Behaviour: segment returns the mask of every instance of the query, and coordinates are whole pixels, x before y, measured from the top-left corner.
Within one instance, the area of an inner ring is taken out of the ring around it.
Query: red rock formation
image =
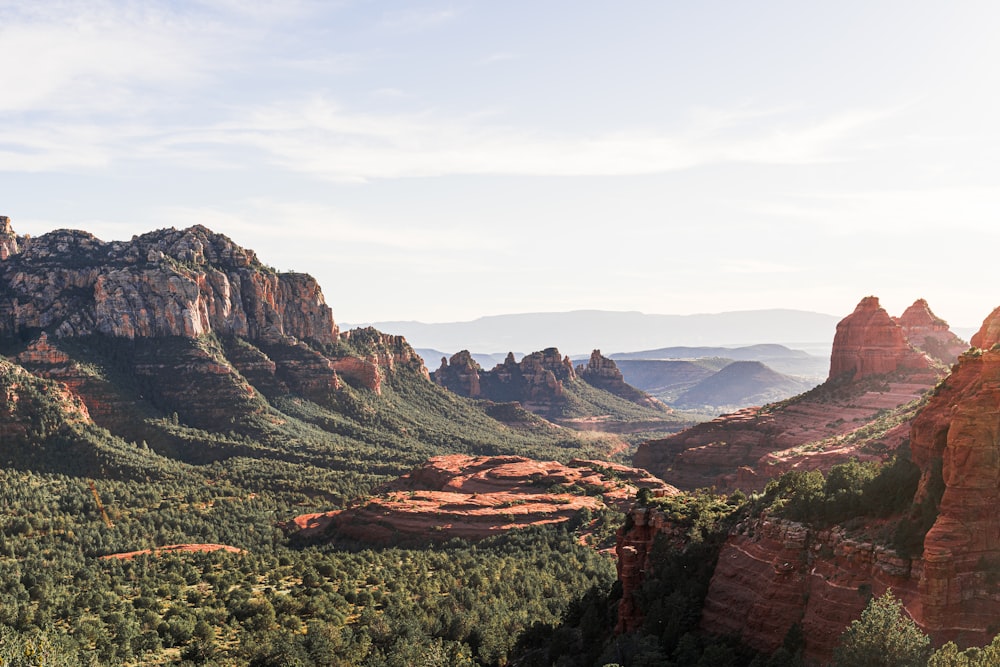
[[[873,296],[863,299],[854,312],[839,323],[831,357],[831,379],[803,395],[763,408],[748,408],[693,427],[669,438],[641,443],[633,462],[683,489],[715,486],[721,490],[761,490],[770,479],[792,469],[826,469],[854,457],[864,460],[882,458],[908,436],[908,426],[896,427],[886,432],[874,449],[869,441],[853,440],[850,435],[890,412],[916,401],[942,377],[945,369],[914,349],[904,340],[902,327],[892,321]],[[909,322],[920,320],[912,312]]]
[[[924,574],[920,586],[924,626],[941,635],[958,633],[978,639],[989,639],[996,631],[995,621],[1000,615],[1000,516],[996,511],[1000,498],[1000,350],[994,349],[1000,327],[999,308],[990,315],[972,341],[974,348],[962,356],[952,373],[937,389],[926,407],[914,421],[911,439],[913,458],[923,472],[918,500],[928,496],[938,474],[944,486],[936,522],[927,534],[924,543]]]
[[[360,349],[361,355],[333,358],[332,365],[333,369],[346,378],[356,381],[367,388],[381,394],[382,381],[401,366],[417,372],[429,381],[430,377],[422,359],[406,341],[404,337],[382,333],[372,328],[354,329],[340,335],[343,340],[351,342]]]
[[[830,658],[844,630],[864,610],[870,595],[881,595],[890,587],[912,615],[920,609],[917,589],[920,567],[878,545],[848,538],[840,528],[818,531],[810,530],[797,523],[763,518],[738,527],[723,546],[703,609],[702,627],[714,633],[738,636],[749,646],[765,652],[772,652],[779,647],[792,624],[801,624],[805,641],[805,656],[807,661],[823,664]]]
[[[10,218],[6,216],[0,216],[0,261],[5,260],[19,252],[18,239],[11,226]]]
[[[0,356],[0,453],[4,447],[27,439],[32,440],[36,430],[39,415],[52,413],[53,403],[63,423],[82,422],[92,422],[85,404],[62,383],[50,383],[35,377],[23,368]],[[52,428],[52,424],[41,424],[41,429]]]
[[[37,237],[17,254],[9,254],[0,268],[0,336],[13,336],[24,330],[45,329],[60,337],[98,333],[127,338],[166,336],[196,337],[210,332],[262,340],[287,335],[324,344],[336,342],[338,331],[315,280],[305,274],[277,274],[260,264],[253,252],[236,246],[230,239],[198,225],[185,230],[162,230],[134,238],[129,242],[106,243],[84,232],[61,230]]]
[[[439,385],[457,394],[472,398],[479,398],[482,393],[480,381],[480,373],[482,369],[474,359],[469,351],[464,350],[453,355],[450,361],[446,358],[442,358],[440,367],[432,376],[434,381]]]
[[[593,386],[635,403],[656,409],[667,411],[668,409],[662,402],[646,393],[626,383],[622,374],[614,360],[604,357],[599,350],[594,349],[588,363],[577,368],[577,375],[584,381]]]
[[[569,521],[585,509],[593,511],[609,505],[625,509],[642,485],[664,494],[677,492],[646,472],[607,462],[575,460],[566,465],[550,461],[537,461],[517,456],[476,457],[461,455],[433,457],[427,463],[388,485],[378,497],[345,510],[299,516],[292,522],[302,536],[316,535],[326,531],[367,543],[386,544],[457,538],[478,539],[516,528]],[[591,490],[588,496],[571,492],[573,486]]]
[[[987,318],[973,340],[974,349],[963,354],[950,375],[936,389],[912,422],[909,434],[913,459],[923,474],[914,504],[934,503],[942,488],[936,521],[925,537],[922,559],[905,559],[883,546],[848,537],[842,527],[823,531],[807,530],[798,524],[758,517],[735,528],[721,552],[703,609],[702,627],[714,633],[739,635],[746,644],[767,652],[775,649],[793,623],[801,623],[806,643],[806,658],[819,662],[828,659],[844,627],[861,613],[869,593],[878,595],[891,586],[907,612],[938,643],[955,639],[967,644],[984,644],[997,632],[996,620],[1000,615],[1000,517],[995,510],[1000,501],[1000,351],[1000,312],[999,308]],[[621,542],[636,549],[630,563],[641,562],[645,554],[639,546],[650,543],[656,534],[641,534],[641,539]],[[634,592],[642,579],[623,573],[623,583]],[[635,617],[622,622],[623,628],[635,627]],[[877,526],[868,526],[866,532],[879,533]]]
[[[863,298],[853,313],[838,323],[831,354],[831,365],[829,378],[833,379],[848,374],[856,381],[868,376],[892,373],[900,369],[916,370],[930,368],[930,363],[926,356],[914,349],[907,341],[902,328],[881,308],[877,297],[871,296]]]
[[[932,312],[925,299],[918,299],[898,318],[893,318],[903,331],[904,335],[909,343],[929,356],[949,366],[955,363],[961,353],[967,350],[969,346],[951,331],[947,323]]]
[[[917,588],[921,570],[919,561],[911,562],[878,545],[849,538],[840,527],[816,532],[797,523],[763,517],[748,520],[736,527],[722,547],[704,604],[701,625],[709,633],[736,637],[757,650],[770,653],[779,647],[792,625],[800,623],[805,639],[806,660],[825,665],[845,628],[862,613],[871,594],[879,595],[892,588],[910,614],[919,617],[920,603]],[[617,545],[619,578],[623,592],[616,632],[630,632],[642,626],[642,611],[635,598],[646,576],[656,566],[650,559],[654,539],[662,535],[676,545],[683,545],[686,534],[657,509],[635,507],[629,514],[629,522],[619,531]]]

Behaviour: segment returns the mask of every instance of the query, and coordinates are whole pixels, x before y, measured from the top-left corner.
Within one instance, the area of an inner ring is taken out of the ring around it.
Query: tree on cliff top
[[[930,653],[929,639],[920,629],[915,622],[902,612],[902,604],[889,590],[883,596],[871,600],[860,618],[854,621],[842,635],[840,644],[834,654],[834,666],[841,667],[925,667]]]

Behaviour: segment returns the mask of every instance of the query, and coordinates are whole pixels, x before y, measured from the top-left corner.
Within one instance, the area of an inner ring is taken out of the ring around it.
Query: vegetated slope
[[[0,491],[6,514],[0,521],[0,658],[12,646],[65,656],[69,664],[153,664],[187,660],[241,664],[421,664],[502,664],[520,632],[535,622],[557,622],[579,591],[610,585],[611,565],[567,531],[535,529],[482,543],[476,550],[457,542],[436,549],[350,553],[331,548],[293,549],[278,524],[304,512],[341,507],[431,457],[444,454],[532,456],[560,461],[604,455],[619,439],[578,433],[529,418],[499,422],[486,412],[505,410],[458,396],[431,383],[421,361],[404,340],[369,329],[340,332],[314,280],[302,274],[279,274],[260,263],[252,252],[203,227],[155,232],[124,242],[105,243],[84,232],[61,231],[30,239],[15,236],[4,218],[0,235]],[[122,560],[100,557],[184,544],[196,546]],[[484,598],[462,593],[474,579]]]
[[[735,361],[682,393],[671,404],[681,408],[697,408],[707,406],[737,406],[758,405],[777,401],[801,393],[815,385],[807,381],[801,380],[778,373],[759,361]]]
[[[641,444],[633,462],[681,488],[695,488],[715,485],[722,489],[762,489],[769,479],[789,469],[827,468],[850,457],[879,458],[894,449],[907,435],[907,422],[922,396],[947,372],[947,368],[908,344],[901,329],[880,306],[876,297],[865,297],[854,312],[838,324],[831,360],[830,378],[823,384],[797,397],[779,403],[732,413],[665,439]],[[884,433],[879,445],[869,440],[863,447],[854,433],[875,429]]]

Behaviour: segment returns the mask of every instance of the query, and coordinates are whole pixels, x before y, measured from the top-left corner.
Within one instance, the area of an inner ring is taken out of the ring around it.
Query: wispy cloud
[[[294,202],[265,199],[253,199],[243,202],[235,203],[225,209],[206,207],[169,207],[161,209],[155,217],[157,225],[183,227],[199,223],[232,236],[265,239],[297,240],[320,244],[323,248],[337,245],[372,246],[410,252],[420,252],[427,258],[427,251],[462,251],[487,244],[495,248],[507,242],[503,236],[486,230],[455,227],[444,229],[428,229],[412,224],[405,229],[368,219],[362,219],[332,206],[309,202]]]
[[[701,124],[669,129],[630,130],[594,136],[560,136],[489,122],[489,117],[447,117],[429,112],[417,114],[363,114],[346,110],[330,100],[316,96],[308,101],[275,105],[256,110],[239,119],[186,136],[178,134],[171,139],[178,147],[189,142],[239,145],[256,148],[278,167],[337,181],[361,181],[384,178],[427,177],[458,174],[577,175],[622,175],[657,173],[716,163],[807,164],[851,158],[848,140],[888,117],[886,112],[843,112],[812,122],[781,119],[766,125],[713,132]]]

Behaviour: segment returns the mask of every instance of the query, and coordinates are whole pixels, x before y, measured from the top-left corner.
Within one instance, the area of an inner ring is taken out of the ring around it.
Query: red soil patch
[[[229,545],[213,544],[179,544],[175,545],[169,545],[152,549],[147,549],[101,556],[100,559],[109,559],[128,560],[138,556],[149,555],[158,555],[163,553],[184,552],[204,552],[225,551],[233,553],[243,553],[243,550]]]

